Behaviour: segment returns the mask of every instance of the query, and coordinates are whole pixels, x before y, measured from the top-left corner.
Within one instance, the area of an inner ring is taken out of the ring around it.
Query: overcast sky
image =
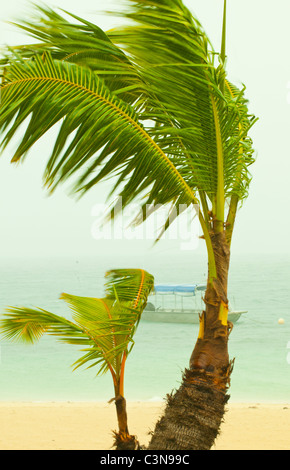
[[[246,85],[251,111],[260,118],[251,133],[258,158],[252,169],[253,178],[249,196],[238,215],[232,249],[236,254],[251,253],[290,253],[289,235],[290,231],[289,213],[290,137],[290,0],[228,0],[227,40],[228,76],[234,83]],[[89,255],[115,249],[149,252],[152,240],[141,240],[101,241],[93,237],[92,232],[96,218],[96,205],[105,202],[108,184],[102,184],[76,203],[68,194],[67,188],[61,187],[53,196],[48,197],[42,187],[42,174],[51,146],[51,135],[44,137],[22,165],[15,167],[9,163],[10,152],[5,150],[0,159],[0,255],[4,257],[16,256],[67,255]],[[219,51],[223,0],[187,0],[187,4],[202,23],[216,50]],[[105,17],[98,12],[105,8],[102,0],[59,0],[55,2],[48,0],[46,4],[66,9],[96,23],[105,30],[111,28],[119,21],[109,16]],[[10,0],[2,3],[0,13],[1,22],[27,17],[29,3],[21,0]],[[30,39],[19,33],[12,25],[0,24],[0,44],[30,43]],[[156,250],[180,250],[180,239],[160,243]],[[106,1],[105,9],[119,2]],[[203,251],[203,245],[197,248]]]

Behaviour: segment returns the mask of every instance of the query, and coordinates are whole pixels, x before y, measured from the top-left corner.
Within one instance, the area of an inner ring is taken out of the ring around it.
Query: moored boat
[[[153,293],[149,297],[147,305],[142,314],[141,320],[145,321],[152,322],[199,324],[199,318],[204,308],[204,305],[202,299],[202,294],[206,289],[206,285],[202,284],[186,285],[182,285],[158,284],[160,285],[155,285]],[[242,314],[247,313],[247,310],[233,310],[229,309],[228,319],[233,323],[237,322]]]

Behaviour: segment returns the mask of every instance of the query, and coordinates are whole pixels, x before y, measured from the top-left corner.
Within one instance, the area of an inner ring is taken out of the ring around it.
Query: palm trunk
[[[140,445],[135,436],[129,434],[127,416],[126,405],[126,401],[124,397],[120,393],[120,387],[118,384],[115,388],[115,401],[118,423],[119,432],[114,432],[114,446],[116,450],[140,450]]]
[[[228,349],[228,338],[231,327],[227,320],[228,305],[227,296],[227,283],[229,264],[229,247],[223,233],[211,234],[211,240],[215,258],[217,277],[212,283],[208,282],[207,288],[204,300],[206,308],[201,317],[199,336],[191,357],[189,369],[185,370],[180,388],[167,397],[167,405],[163,415],[156,425],[148,449],[153,450],[209,450],[213,445],[219,431],[225,411],[225,406],[229,398],[227,391],[229,386],[232,364],[229,360]]]

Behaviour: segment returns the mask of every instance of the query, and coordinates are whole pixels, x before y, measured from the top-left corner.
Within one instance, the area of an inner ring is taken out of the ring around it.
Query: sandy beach
[[[116,419],[114,405],[105,403],[19,403],[1,402],[0,407],[0,450],[110,450],[112,445],[112,430],[116,428]],[[212,450],[290,450],[290,404],[234,404],[229,404],[221,432]],[[129,431],[138,436],[139,442],[146,445],[149,440],[148,432],[152,429],[162,410],[162,403],[128,402]]]

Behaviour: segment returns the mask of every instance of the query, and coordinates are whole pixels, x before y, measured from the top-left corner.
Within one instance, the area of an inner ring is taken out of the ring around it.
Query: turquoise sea
[[[290,401],[290,257],[276,256],[243,256],[232,257],[229,286],[229,298],[234,308],[248,311],[235,325],[230,337],[229,347],[230,357],[235,359],[230,392],[232,402],[268,402],[277,403]],[[39,306],[58,314],[68,315],[68,311],[63,301],[58,299],[61,292],[98,297],[103,295],[103,275],[109,268],[124,267],[143,267],[154,274],[156,282],[172,282],[185,283],[204,282],[206,277],[206,259],[186,252],[174,257],[171,253],[158,256],[147,256],[143,259],[129,258],[110,259],[106,256],[93,258],[17,259],[1,261],[0,300],[1,313],[7,305]],[[53,337],[45,337],[35,346],[9,343],[0,338],[0,401],[106,401],[113,397],[113,388],[110,374],[96,377],[95,370],[79,369],[73,373],[71,365],[80,355],[77,347],[60,343]],[[198,333],[198,325],[151,323],[141,322],[135,336],[135,345],[127,361],[125,383],[125,394],[128,400],[151,401],[163,399],[171,390],[179,386],[182,372],[186,367]],[[284,318],[284,324],[277,324],[280,318]]]

